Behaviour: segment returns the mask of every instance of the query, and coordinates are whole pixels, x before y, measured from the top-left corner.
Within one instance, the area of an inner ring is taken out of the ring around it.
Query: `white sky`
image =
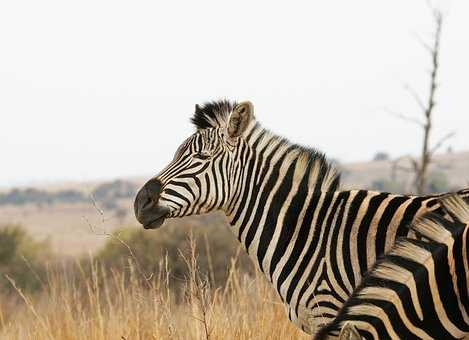
[[[178,145],[193,130],[188,121],[195,103],[218,98],[249,99],[254,103],[257,117],[265,126],[298,142],[318,147],[332,157],[345,161],[368,160],[379,149],[395,155],[418,152],[420,138],[417,127],[390,116],[382,111],[384,107],[418,117],[420,112],[403,85],[409,83],[426,97],[429,57],[414,35],[429,38],[433,28],[426,1],[395,0],[391,1],[362,0],[300,1],[118,1],[114,0],[44,1],[0,0],[0,186],[23,184],[33,181],[78,180],[156,173],[172,156]],[[467,82],[469,78],[469,0],[445,0],[447,16],[443,34],[440,81],[436,119],[435,139],[451,130],[457,130],[457,135],[450,143],[456,150],[469,149],[469,95]]]

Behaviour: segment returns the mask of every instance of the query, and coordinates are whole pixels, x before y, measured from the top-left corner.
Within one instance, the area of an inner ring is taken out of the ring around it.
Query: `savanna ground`
[[[163,273],[144,282],[138,278],[139,272],[134,266],[131,270],[132,274],[128,277],[117,271],[105,274],[105,270],[99,265],[89,264],[90,275],[86,275],[84,269],[78,280],[72,279],[66,271],[49,271],[41,295],[25,294],[18,288],[14,290],[16,295],[2,295],[0,299],[0,337],[4,339],[296,339],[307,338],[298,331],[287,321],[284,310],[277,297],[265,280],[257,275],[253,277],[242,275],[232,267],[227,285],[214,289],[196,271],[192,271],[180,296],[176,296]],[[188,257],[189,266],[194,260]]]
[[[62,257],[53,251],[48,241],[37,241],[23,229],[15,226],[3,227],[0,237],[0,293],[0,339],[220,339],[308,339],[306,335],[298,331],[287,319],[283,305],[275,292],[242,251],[223,223],[222,217],[214,215],[203,218],[189,218],[186,223],[171,220],[168,226],[156,231],[144,231],[136,225],[111,232],[104,228],[105,222],[94,224],[88,220],[91,235],[102,240],[103,246],[88,256]],[[16,245],[9,248],[5,244]]]

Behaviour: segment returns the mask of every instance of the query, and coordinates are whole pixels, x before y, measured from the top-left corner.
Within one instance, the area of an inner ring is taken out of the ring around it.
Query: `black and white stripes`
[[[361,284],[347,301],[336,319],[320,331],[316,340],[331,339],[459,339],[469,335],[469,288],[468,284],[469,272],[469,205],[456,195],[452,195],[438,199],[447,214],[446,218],[431,212],[410,226],[419,238],[400,238],[383,259],[379,260],[365,276]]]
[[[339,191],[339,175],[320,152],[291,143],[263,128],[254,118],[252,104],[247,102],[238,104],[222,101],[198,107],[192,120],[198,131],[184,142],[169,165],[142,188],[136,199],[136,215],[141,223],[150,227],[161,225],[151,221],[221,210],[227,215],[232,231],[278,292],[286,305],[289,317],[299,327],[311,334],[336,317],[341,307],[361,281],[363,275],[375,262],[377,257],[391,248],[397,236],[409,236],[408,225],[418,217],[427,212],[443,213],[436,196],[419,197],[398,195],[361,190]],[[460,197],[469,197],[469,190],[459,192]]]

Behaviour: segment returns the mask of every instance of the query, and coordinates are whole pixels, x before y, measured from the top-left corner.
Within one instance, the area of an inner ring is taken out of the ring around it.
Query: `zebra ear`
[[[360,340],[362,339],[357,329],[351,322],[347,322],[342,328],[342,329],[339,335],[339,340]]]
[[[254,117],[253,110],[253,104],[248,101],[238,103],[229,117],[227,129],[228,130],[228,134],[231,138],[235,138],[241,136],[242,134],[247,128],[249,124]]]

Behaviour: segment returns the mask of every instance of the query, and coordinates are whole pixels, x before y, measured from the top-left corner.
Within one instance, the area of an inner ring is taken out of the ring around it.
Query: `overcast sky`
[[[431,16],[425,1],[394,0],[322,1],[128,1],[104,0],[56,1],[0,1],[0,187],[43,181],[81,180],[155,174],[171,158],[179,143],[194,130],[188,123],[194,104],[218,98],[249,99],[254,103],[256,116],[265,126],[295,141],[317,147],[333,157],[345,162],[369,160],[377,150],[384,150],[395,156],[419,151],[420,134],[416,126],[401,121],[385,113],[383,107],[419,118],[418,107],[404,87],[407,82],[425,97],[427,93],[430,58],[415,36],[430,40],[433,28]],[[449,142],[455,150],[469,149],[469,19],[469,0],[444,0],[446,19],[443,27],[440,84],[435,121],[435,139],[455,129],[458,135]]]

